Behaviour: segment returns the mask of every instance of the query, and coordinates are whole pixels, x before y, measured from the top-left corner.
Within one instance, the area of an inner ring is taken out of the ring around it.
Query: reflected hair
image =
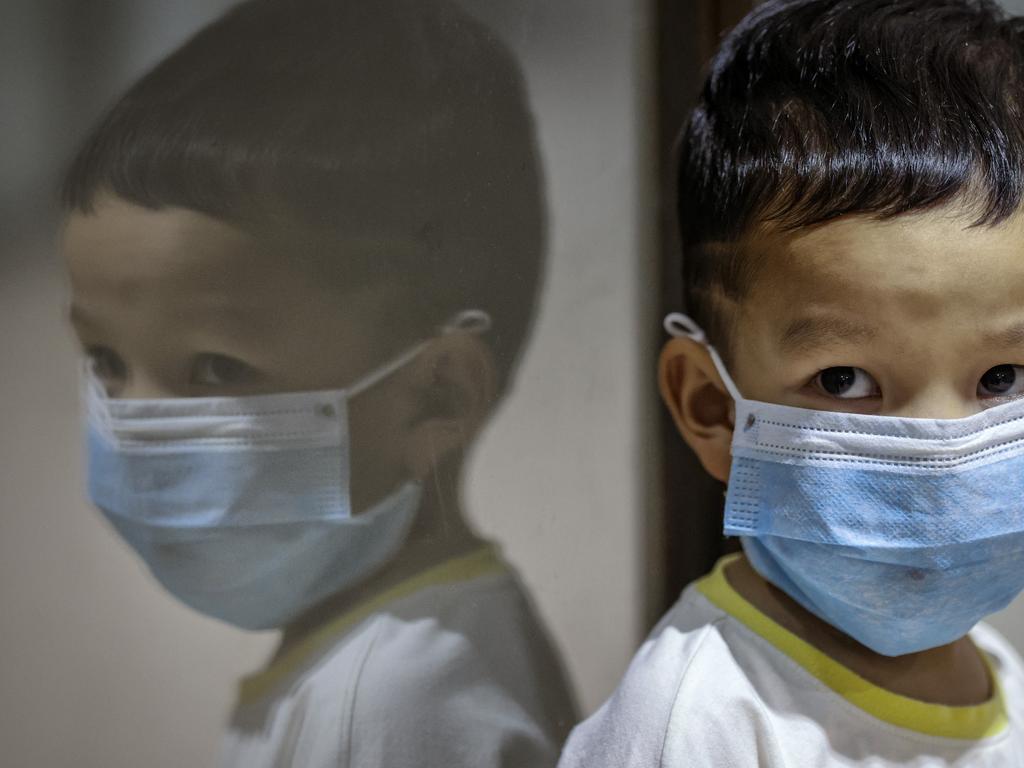
[[[1021,112],[1021,88],[1024,65],[1024,20],[1009,16],[992,0],[771,0],[757,7],[726,36],[709,65],[703,88],[678,142],[678,215],[683,253],[684,298],[688,310],[727,356],[731,345],[732,305],[741,300],[759,271],[751,236],[761,225],[785,232],[820,224],[850,213],[885,219],[962,200],[970,203],[972,226],[996,226],[1020,207],[1024,174],[1024,117]]]
[[[374,282],[407,289],[394,312],[393,344],[407,343],[467,307],[486,310],[494,321],[488,339],[494,351],[502,383],[507,382],[531,325],[545,249],[546,218],[542,174],[525,87],[514,55],[491,31],[447,0],[250,0],[233,8],[174,51],[126,92],[88,136],[66,174],[61,197],[66,211],[90,213],[103,193],[149,208],[177,207],[195,210],[240,227],[288,258],[312,260],[342,287],[360,287]]]

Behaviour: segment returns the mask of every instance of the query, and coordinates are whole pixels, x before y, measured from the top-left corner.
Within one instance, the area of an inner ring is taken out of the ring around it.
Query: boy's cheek
[[[731,432],[720,428],[712,435],[697,438],[693,435],[686,437],[686,441],[697,457],[706,472],[717,480],[724,483],[728,482],[731,466],[730,448],[731,444]]]
[[[402,435],[389,418],[387,411],[373,407],[364,407],[368,404],[360,401],[349,408],[349,457],[350,489],[353,511],[357,514],[370,506],[401,482],[407,479],[404,464],[401,457],[403,452]]]

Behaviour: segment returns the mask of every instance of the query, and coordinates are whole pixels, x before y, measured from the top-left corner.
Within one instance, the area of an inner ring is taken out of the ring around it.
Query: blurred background
[[[475,526],[501,543],[508,558],[519,568],[564,656],[585,715],[612,691],[641,638],[686,582],[708,569],[720,550],[719,490],[701,475],[662,415],[654,383],[654,354],[661,342],[660,319],[679,294],[666,158],[706,60],[720,34],[751,6],[739,0],[465,0],[465,7],[496,30],[520,57],[539,131],[551,221],[546,282],[534,333],[515,386],[472,456],[466,502]],[[211,765],[238,677],[261,666],[275,643],[275,633],[245,633],[201,617],[170,598],[83,498],[75,347],[64,321],[66,288],[56,253],[58,180],[77,143],[114,97],[157,60],[232,3],[221,0],[0,0],[0,392],[4,421],[0,436],[0,740],[3,765],[97,767]],[[1024,601],[993,621],[1024,649]]]

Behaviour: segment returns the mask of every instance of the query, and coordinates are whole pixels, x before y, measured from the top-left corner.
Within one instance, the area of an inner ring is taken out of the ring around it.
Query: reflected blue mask
[[[111,399],[88,366],[84,375],[89,497],[168,591],[198,611],[248,630],[280,627],[330,595],[361,582],[395,556],[405,540],[420,503],[420,484],[409,481],[365,511],[353,514],[350,501],[348,401],[410,361],[424,347],[422,343],[347,389],[248,396],[151,399]],[[443,330],[484,331],[490,320],[482,311],[466,311]]]
[[[910,418],[820,411],[744,399],[701,329],[689,317],[676,313],[666,317],[665,327],[673,336],[687,336],[705,345],[735,403],[735,426],[731,447],[732,462],[726,498],[724,533],[741,537],[744,552],[757,572],[811,612],[878,653],[895,656],[941,646],[963,637],[980,619],[1007,606],[1024,587],[1024,397],[961,419]]]

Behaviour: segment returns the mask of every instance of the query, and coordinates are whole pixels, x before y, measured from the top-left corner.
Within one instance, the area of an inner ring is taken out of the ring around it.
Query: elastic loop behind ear
[[[475,309],[469,309],[458,313],[442,327],[442,332],[447,333],[461,331],[477,334],[481,334],[491,329],[492,321],[490,316],[485,310]]]
[[[407,350],[387,364],[345,389],[349,397],[353,397],[387,377],[416,357],[430,343],[428,339],[419,342]],[[440,329],[441,334],[447,334],[455,332],[466,332],[480,335],[490,329],[492,323],[489,313],[478,309],[469,309],[458,313],[444,325]]]
[[[102,381],[96,373],[94,361],[86,356],[81,362],[79,370],[80,399],[85,417],[89,423],[101,428],[108,434],[113,434],[110,425],[109,396]]]
[[[731,397],[738,403],[743,398],[714,346],[710,344],[704,331],[694,320],[684,313],[674,312],[666,316],[663,323],[666,331],[675,338],[684,337],[692,339],[706,347],[719,374]]]
[[[708,344],[707,349],[718,372],[728,392],[735,402],[739,402],[744,399],[737,386],[725,366],[714,346]]]
[[[346,387],[346,395],[351,398],[359,394],[390,375],[408,363],[418,355],[426,345],[426,342],[419,342],[385,365],[356,382]]]
[[[702,328],[691,318],[687,315],[682,313],[675,312],[667,315],[664,319],[663,324],[666,331],[674,337],[688,337],[700,343],[707,343],[707,337]]]

